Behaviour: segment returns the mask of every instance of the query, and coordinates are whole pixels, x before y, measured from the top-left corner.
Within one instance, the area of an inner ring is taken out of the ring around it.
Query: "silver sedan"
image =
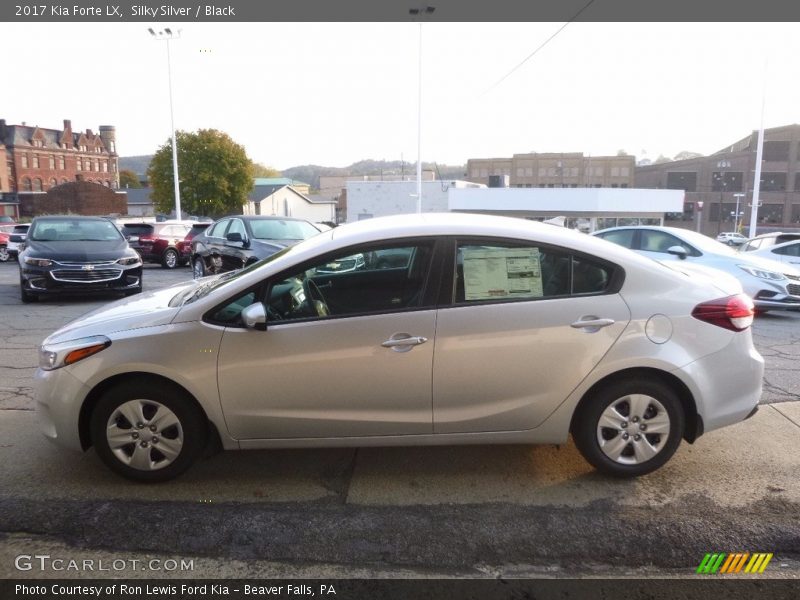
[[[192,281],[104,306],[53,333],[42,343],[35,395],[44,435],[65,447],[83,451],[94,445],[100,458],[118,474],[141,481],[165,480],[182,473],[214,441],[225,449],[503,443],[564,443],[570,434],[587,461],[606,474],[627,477],[648,473],[665,464],[683,440],[694,442],[702,433],[738,422],[754,413],[761,393],[764,362],[751,343],[752,303],[735,279],[718,282],[666,267],[607,241],[522,219],[456,214],[380,218],[342,226],[283,250],[243,270]],[[337,271],[326,266],[356,256],[404,256],[387,267],[364,261],[357,269]]]

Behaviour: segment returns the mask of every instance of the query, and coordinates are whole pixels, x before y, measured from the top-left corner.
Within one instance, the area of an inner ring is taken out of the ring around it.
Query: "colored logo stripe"
[[[699,574],[715,574],[718,572],[722,574],[740,573],[744,566],[744,573],[763,573],[773,556],[773,553],[756,553],[752,554],[746,552],[744,553],[706,553],[696,571]]]

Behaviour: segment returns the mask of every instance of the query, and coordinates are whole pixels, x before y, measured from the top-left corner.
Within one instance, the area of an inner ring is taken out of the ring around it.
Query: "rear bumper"
[[[689,388],[695,400],[697,411],[702,421],[702,433],[712,431],[744,420],[755,414],[762,394],[764,367],[764,360],[752,344],[752,337],[744,332],[734,336],[731,345],[739,347],[734,349],[729,346],[721,351],[704,357],[674,372]]]

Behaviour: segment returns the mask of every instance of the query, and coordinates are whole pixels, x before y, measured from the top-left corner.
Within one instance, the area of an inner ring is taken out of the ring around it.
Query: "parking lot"
[[[694,445],[683,444],[668,466],[639,480],[614,480],[598,475],[583,461],[572,443],[560,447],[496,446],[258,451],[220,454],[207,458],[176,481],[160,485],[135,485],[110,473],[91,451],[83,455],[64,453],[40,437],[33,412],[32,377],[37,364],[37,345],[54,329],[111,298],[88,301],[65,298],[21,304],[15,263],[0,264],[0,570],[2,577],[74,576],[70,573],[24,572],[15,571],[13,556],[41,551],[86,557],[172,556],[196,558],[196,571],[182,576],[300,576],[385,574],[493,576],[498,574],[691,573],[707,551],[774,552],[772,576],[799,577],[800,566],[800,312],[775,312],[757,317],[753,330],[755,343],[767,362],[761,410],[749,421],[702,436]],[[189,269],[169,270],[145,266],[144,291],[192,277]],[[134,577],[142,574],[132,570],[111,575]]]

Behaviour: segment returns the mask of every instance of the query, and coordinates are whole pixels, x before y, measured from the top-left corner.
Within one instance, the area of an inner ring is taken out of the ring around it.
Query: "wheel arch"
[[[703,425],[702,418],[698,413],[694,396],[684,382],[671,373],[656,368],[640,367],[621,370],[608,375],[595,383],[584,393],[573,412],[570,424],[570,431],[572,431],[578,415],[582,412],[582,408],[589,402],[600,389],[624,380],[636,377],[655,379],[670,387],[679,397],[684,414],[685,422],[685,428],[683,439],[692,444],[703,432]]]
[[[146,372],[129,372],[112,376],[97,384],[89,393],[81,406],[78,426],[80,443],[83,450],[87,450],[92,446],[91,431],[91,416],[97,404],[104,393],[115,386],[127,381],[134,380],[145,388],[155,385],[161,385],[172,388],[189,399],[205,420],[207,424],[208,442],[209,448],[216,450],[222,448],[222,444],[219,432],[215,424],[209,419],[207,414],[195,397],[184,387],[169,378],[157,374]]]

